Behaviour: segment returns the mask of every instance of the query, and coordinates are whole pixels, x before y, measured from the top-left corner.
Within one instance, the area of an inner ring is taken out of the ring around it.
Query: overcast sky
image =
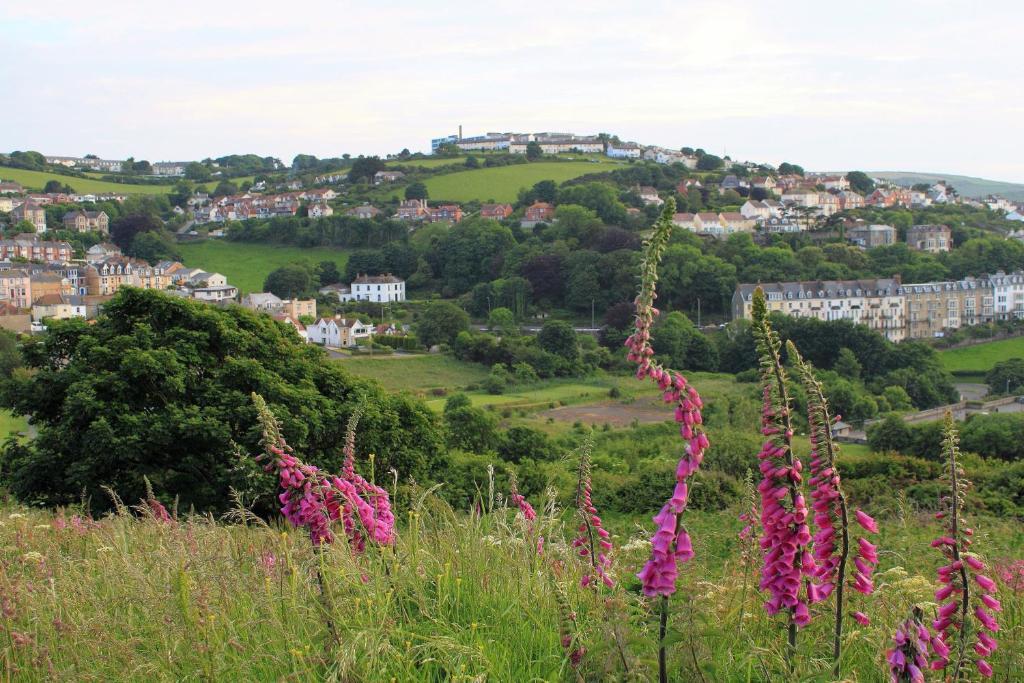
[[[157,160],[187,160],[249,151],[290,161],[297,152],[326,156],[429,150],[429,138],[454,132],[461,123],[467,136],[488,131],[608,132],[646,144],[699,147],[738,159],[800,163],[810,170],[907,170],[961,174],[1024,182],[1024,32],[1024,4],[1018,1],[862,0],[856,3],[719,1],[577,2],[388,1],[377,2],[225,0],[158,2],[147,0],[0,0],[0,150],[35,149],[45,153]]]

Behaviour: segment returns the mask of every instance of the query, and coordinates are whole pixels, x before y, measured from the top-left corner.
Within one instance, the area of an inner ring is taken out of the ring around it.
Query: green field
[[[940,351],[939,356],[946,370],[961,375],[970,374],[983,375],[989,371],[996,363],[1011,358],[1024,358],[1024,337],[1017,337],[972,346]]]
[[[0,442],[6,440],[10,435],[26,431],[28,427],[28,424],[24,417],[14,416],[7,410],[0,410]]]
[[[41,191],[48,181],[55,180],[70,186],[78,193],[108,193],[131,194],[168,194],[172,189],[173,185],[138,185],[115,183],[89,178],[74,177],[51,173],[4,167],[0,167],[0,179],[17,182],[28,189]]]
[[[482,381],[488,374],[488,370],[481,365],[461,362],[445,355],[433,354],[429,355],[407,356],[398,355],[374,358],[363,356],[342,361],[342,367],[355,375],[374,379],[389,391],[409,391],[415,393],[425,392],[435,388],[441,388],[451,391],[460,389],[469,384]]]
[[[318,263],[327,260],[334,261],[343,272],[348,258],[348,253],[342,250],[325,247],[307,248],[277,245],[206,240],[201,242],[179,244],[185,265],[225,275],[229,283],[238,287],[243,294],[262,291],[264,279],[271,271],[283,265],[298,261]]]
[[[519,189],[531,187],[540,180],[553,180],[559,183],[584,175],[608,170],[609,164],[576,161],[572,162],[542,162],[464,171],[433,177],[424,181],[432,200],[448,200],[462,202],[476,200],[514,201]]]
[[[430,169],[452,164],[463,164],[466,159],[465,155],[460,157],[445,158],[410,159],[406,161],[398,160],[387,161],[386,165],[390,167],[403,166]]]

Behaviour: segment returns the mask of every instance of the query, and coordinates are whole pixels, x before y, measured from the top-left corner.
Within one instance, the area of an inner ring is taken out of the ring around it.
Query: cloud
[[[430,138],[464,124],[467,134],[489,130],[540,130],[608,131],[644,142],[726,149],[736,157],[777,162],[785,158],[822,168],[941,168],[1024,181],[1024,144],[1016,133],[1024,99],[1017,83],[1024,47],[1015,34],[1024,10],[1012,2],[986,2],[985,12],[968,12],[957,2],[863,2],[856,6],[832,6],[801,0],[780,5],[754,2],[652,1],[639,6],[606,1],[550,3],[528,0],[491,6],[465,0],[440,3],[295,1],[283,6],[246,1],[145,3],[111,0],[89,4],[59,0],[42,4],[15,0],[0,7],[0,76],[8,103],[0,131],[0,149],[37,148],[47,152],[178,159],[247,151],[289,158],[299,151],[321,155],[376,153],[425,148]]]

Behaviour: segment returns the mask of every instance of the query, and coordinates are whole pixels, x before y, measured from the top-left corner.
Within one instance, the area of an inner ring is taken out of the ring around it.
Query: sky
[[[241,153],[277,156],[288,164],[297,152],[324,157],[429,150],[429,139],[463,130],[466,136],[490,131],[608,133],[645,144],[698,147],[739,160],[799,163],[807,169],[942,172],[1024,182],[1024,39],[1024,4],[1016,0],[862,0],[857,3],[650,0],[643,3],[567,0],[542,2],[293,0],[285,2],[219,0],[160,2],[144,0],[0,0],[0,151],[33,149],[50,154],[179,161]]]

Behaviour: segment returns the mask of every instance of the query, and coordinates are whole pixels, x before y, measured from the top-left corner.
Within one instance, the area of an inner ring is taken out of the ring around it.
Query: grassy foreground
[[[650,553],[646,520],[612,520],[616,589],[580,589],[580,568],[563,515],[549,507],[532,528],[496,501],[492,512],[478,517],[454,511],[428,492],[419,492],[402,518],[397,548],[353,556],[342,541],[317,555],[302,532],[271,527],[238,516],[230,522],[190,516],[172,524],[126,514],[93,522],[10,506],[0,511],[0,603],[4,616],[0,661],[6,680],[145,681],[443,681],[620,680],[624,662],[634,680],[656,679],[657,619],[653,603],[640,597],[633,574]],[[690,512],[686,515],[698,557],[682,570],[669,626],[669,669],[676,681],[830,680],[830,602],[819,605],[814,623],[802,631],[795,674],[787,675],[781,655],[785,636],[780,622],[765,615],[756,592],[756,568],[741,560],[735,514]],[[854,596],[850,607],[870,613],[872,626],[847,625],[842,673],[848,681],[887,681],[883,655],[894,627],[919,602],[932,615],[935,570],[940,558],[927,544],[938,530],[929,516],[904,510],[883,521],[875,596]],[[999,649],[991,659],[999,681],[1013,680],[1024,664],[1024,596],[998,578],[1003,606]],[[997,568],[1024,554],[1024,533],[1017,523],[978,519],[975,523],[977,546]],[[558,592],[564,593],[586,652],[577,677],[560,643]],[[546,537],[542,556],[535,551],[539,535]]]
[[[183,263],[191,267],[203,268],[209,272],[218,272],[226,276],[229,283],[238,287],[243,294],[263,291],[263,283],[270,272],[281,266],[298,261],[316,264],[322,261],[334,261],[343,273],[349,256],[346,251],[325,247],[314,247],[308,248],[279,245],[206,240],[199,242],[185,243],[178,245],[183,257]]]

